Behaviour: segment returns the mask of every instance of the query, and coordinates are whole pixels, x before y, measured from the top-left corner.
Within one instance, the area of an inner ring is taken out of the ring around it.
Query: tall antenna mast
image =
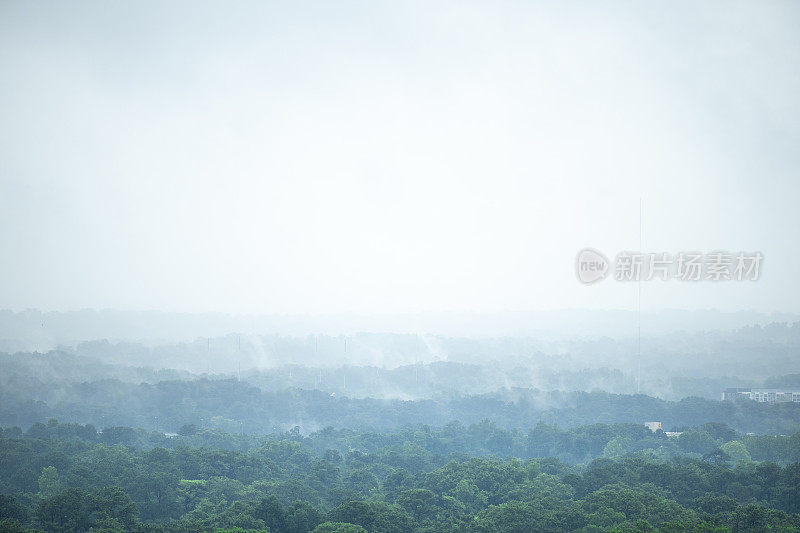
[[[314,364],[319,366],[318,351],[318,339],[317,334],[314,334],[315,345],[314,358]],[[322,374],[321,369],[318,372],[318,388],[322,391],[322,385],[321,387],[322,379]]]
[[[344,340],[344,363],[346,366],[347,362],[347,339],[345,335]],[[343,368],[345,368],[345,372],[343,384],[343,387],[346,391],[346,367]]]
[[[640,393],[641,367],[641,281],[642,273],[640,269],[638,274],[637,287],[637,328],[638,332],[637,347],[637,394]],[[643,254],[642,231],[642,199],[640,196],[639,203],[639,254]]]

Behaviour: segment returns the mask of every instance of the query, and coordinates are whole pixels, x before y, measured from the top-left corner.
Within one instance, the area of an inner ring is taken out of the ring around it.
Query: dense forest
[[[692,346],[707,344],[706,357],[728,348],[745,373],[748,346],[761,346],[768,371],[733,377],[708,370],[709,361],[693,361],[696,373],[676,369],[655,376],[657,368],[666,368],[671,352],[654,352],[648,368],[647,393],[635,394],[635,377],[625,370],[627,347],[609,340],[574,341],[567,355],[537,351],[524,339],[467,340],[388,335],[295,338],[263,337],[271,355],[297,353],[309,361],[258,366],[251,338],[241,348],[238,334],[184,344],[146,345],[128,342],[91,341],[42,353],[0,353],[0,532],[234,532],[313,533],[601,531],[617,532],[676,531],[717,532],[800,531],[800,402],[764,403],[742,399],[722,402],[719,392],[728,386],[799,387],[796,353],[798,325],[743,329],[727,337],[708,333],[685,341]],[[413,364],[323,364],[326,350],[345,349],[420,356]],[[444,350],[448,357],[427,361],[423,355]],[[595,364],[587,364],[588,353],[603,352]],[[660,421],[662,429],[650,431],[647,421]],[[235,367],[235,371],[215,371],[213,364]],[[663,339],[662,346],[681,342],[674,336]],[[618,366],[601,366],[617,357]]]
[[[41,381],[38,377],[8,373],[3,379],[6,385],[0,389],[0,424],[25,427],[52,418],[72,422],[90,423],[98,427],[129,426],[173,432],[185,424],[215,427],[227,430],[265,433],[288,430],[297,425],[305,433],[328,426],[366,430],[394,430],[417,424],[441,425],[442,421],[457,420],[469,425],[488,417],[503,428],[530,428],[541,422],[570,427],[594,423],[641,423],[648,420],[661,421],[665,429],[723,421],[742,433],[790,434],[800,430],[800,403],[771,405],[749,401],[731,402],[690,397],[675,402],[643,395],[622,395],[605,392],[557,391],[512,388],[479,395],[445,394],[413,400],[348,397],[347,390],[298,389],[267,390],[234,378],[175,380],[137,383],[110,378],[93,381]]]
[[[635,424],[582,426],[567,430],[541,423],[528,433],[504,430],[488,421],[467,426],[455,421],[437,429],[425,425],[391,434],[328,428],[303,436],[298,429],[267,437],[237,434],[185,425],[177,436],[120,426],[97,431],[94,427],[51,420],[26,429],[5,428],[0,439],[0,531],[194,531],[353,532],[518,531],[681,531],[795,531],[800,525],[800,433],[787,437],[741,435],[723,423],[704,424],[671,436]]]
[[[732,331],[696,331],[642,336],[642,358],[637,357],[637,339],[584,336],[554,339],[535,337],[472,338],[431,335],[375,333],[300,336],[237,334],[198,338],[183,342],[111,340],[104,338],[57,345],[40,353],[29,350],[17,352],[2,349],[4,339],[0,336],[0,363],[7,372],[0,382],[6,388],[14,375],[34,376],[49,387],[51,381],[93,381],[111,378],[135,383],[204,377],[235,376],[264,390],[277,391],[291,387],[343,393],[352,398],[424,398],[444,394],[477,395],[507,388],[592,392],[598,390],[619,394],[641,393],[673,401],[692,396],[717,400],[726,387],[800,386],[796,354],[800,348],[800,321],[742,328]],[[31,323],[15,331],[16,321],[0,311],[0,335],[36,335]],[[37,316],[44,327],[66,316]],[[641,363],[641,376],[634,372]]]

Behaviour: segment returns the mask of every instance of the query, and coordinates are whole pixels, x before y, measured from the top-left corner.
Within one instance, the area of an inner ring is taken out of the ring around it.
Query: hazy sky
[[[608,279],[592,287],[579,284],[573,264],[578,250],[589,245],[610,254],[639,247],[639,197],[644,203],[644,250],[658,252],[744,250],[764,253],[762,280],[748,283],[644,282],[642,308],[704,308],[800,311],[800,209],[800,3],[794,2],[373,2],[3,2],[0,14],[0,307],[58,309],[93,307],[195,311],[271,312],[484,311],[568,308],[631,308],[636,306],[636,286]]]

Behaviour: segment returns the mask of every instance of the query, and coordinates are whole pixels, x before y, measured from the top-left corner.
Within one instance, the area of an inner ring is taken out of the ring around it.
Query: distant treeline
[[[411,401],[350,398],[316,390],[291,389],[279,391],[265,391],[237,380],[178,380],[136,384],[114,380],[44,385],[30,378],[18,377],[8,381],[0,391],[0,425],[25,427],[50,418],[91,423],[98,427],[127,426],[175,432],[185,424],[220,428],[233,432],[264,433],[281,432],[297,425],[304,434],[327,426],[365,430],[391,431],[421,424],[438,425],[447,420],[459,420],[468,425],[488,418],[505,429],[529,429],[541,422],[567,427],[597,423],[640,423],[660,420],[665,430],[722,421],[741,433],[788,435],[800,430],[800,403],[766,404],[749,401],[729,402],[692,398],[671,402],[642,395],[620,395],[601,392],[548,392],[526,389],[508,389],[484,395],[443,395],[435,399]]]
[[[255,434],[229,433],[219,429],[201,428],[193,424],[183,425],[176,434],[127,427],[109,427],[99,430],[90,424],[62,423],[51,419],[45,423],[37,423],[24,431],[18,427],[0,428],[0,438],[80,441],[90,444],[123,445],[144,449],[159,447],[174,449],[185,447],[206,447],[235,451],[249,451],[268,441],[293,440],[319,453],[332,449],[345,453],[356,449],[365,453],[376,453],[383,448],[414,446],[424,450],[428,455],[440,457],[453,455],[514,457],[523,459],[553,457],[570,464],[585,463],[600,457],[619,458],[639,451],[663,460],[683,456],[700,459],[719,449],[729,456],[733,464],[742,461],[770,461],[782,464],[800,462],[800,431],[790,436],[742,435],[723,423],[707,423],[697,427],[685,427],[676,435],[669,436],[663,431],[654,432],[640,424],[593,424],[566,429],[542,423],[527,431],[503,429],[488,419],[466,426],[459,421],[452,421],[441,427],[422,426],[386,433],[327,427],[304,437],[296,427],[286,432],[266,436]]]
[[[263,389],[273,391],[288,388],[317,389],[355,397],[401,398],[429,398],[445,392],[469,395],[489,393],[501,388],[529,388],[547,391],[587,391],[600,390],[621,394],[642,393],[674,401],[691,395],[719,400],[723,388],[745,386],[800,386],[800,323],[774,324],[764,327],[750,327],[732,331],[683,334],[677,333],[643,339],[641,360],[637,355],[637,344],[629,339],[587,338],[550,341],[527,337],[476,339],[378,333],[332,336],[228,335],[198,338],[187,342],[140,343],[125,341],[92,340],[59,347],[44,354],[31,352],[0,353],[0,366],[4,375],[37,379],[43,383],[108,379],[137,382],[238,375]],[[641,380],[638,384],[635,371],[641,362]],[[0,352],[4,349],[0,335]]]

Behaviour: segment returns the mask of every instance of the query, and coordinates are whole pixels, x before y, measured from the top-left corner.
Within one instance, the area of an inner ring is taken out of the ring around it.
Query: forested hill
[[[25,380],[8,384],[0,393],[0,424],[25,427],[52,418],[73,422],[91,423],[98,427],[127,426],[175,432],[185,424],[257,433],[280,432],[297,426],[304,434],[326,427],[389,431],[422,424],[438,426],[454,419],[470,425],[488,417],[501,428],[527,430],[542,422],[567,427],[596,423],[642,423],[646,421],[660,421],[666,430],[712,422],[724,422],[739,432],[771,435],[790,434],[800,430],[800,403],[766,404],[748,401],[726,402],[694,398],[673,402],[641,395],[620,395],[601,392],[545,392],[527,389],[507,389],[491,394],[469,396],[455,395],[417,401],[357,399],[316,390],[289,389],[272,393],[233,379],[219,380],[198,379],[136,384],[112,380],[79,383],[45,384]]]
[[[107,427],[100,430],[89,424],[63,423],[51,418],[45,423],[37,423],[26,430],[16,427],[0,428],[0,438],[10,439],[58,441],[80,441],[87,444],[121,445],[144,449],[160,447],[177,450],[186,447],[202,447],[244,452],[261,447],[264,443],[290,441],[302,443],[306,447],[319,453],[334,449],[344,454],[354,450],[366,453],[377,453],[383,449],[415,449],[431,456],[545,458],[551,457],[570,464],[587,463],[598,458],[619,458],[630,454],[643,453],[651,458],[665,460],[680,457],[703,459],[721,450],[727,454],[732,465],[744,460],[770,461],[785,465],[800,461],[800,431],[790,436],[742,435],[723,423],[714,422],[695,427],[684,427],[676,434],[668,435],[661,430],[653,432],[642,424],[594,424],[568,428],[542,423],[527,431],[503,429],[488,419],[467,426],[456,420],[439,427],[423,425],[389,433],[328,427],[305,436],[295,427],[288,431],[265,436],[251,433],[229,433],[221,429],[201,428],[193,424],[185,424],[175,434],[121,426]]]

